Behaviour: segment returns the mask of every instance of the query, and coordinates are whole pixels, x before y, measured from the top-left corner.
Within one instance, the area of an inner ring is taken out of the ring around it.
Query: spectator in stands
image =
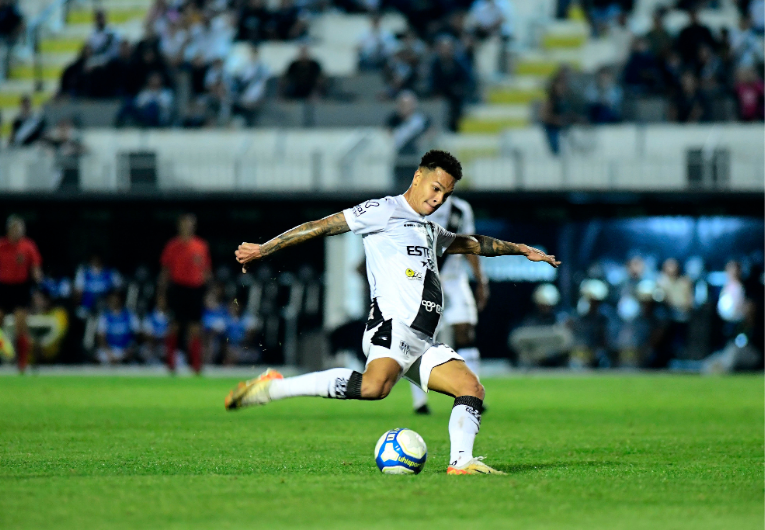
[[[257,119],[258,114],[265,100],[268,82],[271,77],[271,73],[269,69],[260,59],[258,48],[251,47],[245,63],[234,75],[232,81],[232,93],[233,105],[232,114],[242,116],[248,126],[254,125]]]
[[[546,98],[542,104],[540,111],[540,120],[545,130],[546,135],[551,152],[557,156],[560,152],[560,141],[561,133],[571,124],[570,95],[570,90],[567,79],[567,75],[562,71],[560,71],[553,76],[548,87]]]
[[[145,31],[148,33],[159,34],[163,34],[163,33],[170,18],[177,18],[178,13],[169,6],[166,0],[155,0],[154,2],[147,12],[144,22]]]
[[[615,82],[612,74],[609,68],[603,67],[596,73],[596,79],[592,81],[585,91],[589,121],[594,124],[601,124],[621,122],[623,95],[622,89]]]
[[[696,73],[699,81],[699,86],[706,98],[710,99],[715,97],[725,88],[726,78],[726,72],[722,62],[709,46],[703,45],[699,47]]]
[[[663,305],[659,302],[663,299],[664,295],[653,280],[648,279],[638,282],[635,291],[635,298],[629,300],[629,305],[622,299],[619,304],[619,315],[622,321],[617,338],[620,365],[624,367],[665,368],[670,358],[670,353],[667,347],[668,315]]]
[[[383,97],[393,99],[403,90],[414,91],[418,81],[418,69],[416,66],[416,58],[404,47],[398,46],[386,63],[382,73],[386,86],[386,90]]]
[[[230,94],[231,80],[224,68],[224,63],[222,59],[216,58],[207,70],[205,76],[204,82],[205,94],[201,102],[206,111],[207,116],[205,121],[205,125],[223,125],[227,123],[230,116],[231,107]]]
[[[5,72],[8,71],[10,52],[22,31],[24,27],[24,21],[22,12],[18,8],[16,0],[0,0],[0,43],[5,45],[7,49],[3,67]]]
[[[304,44],[300,46],[298,57],[290,64],[281,80],[281,92],[282,96],[288,99],[314,99],[318,98],[323,94],[325,82],[321,64],[310,56],[308,46]]]
[[[632,49],[622,74],[624,83],[628,91],[634,94],[652,94],[659,93],[663,87],[662,76],[659,63],[653,53],[649,50],[648,41],[642,37],[638,37],[633,40]]]
[[[170,318],[166,296],[158,294],[155,301],[155,305],[152,311],[145,316],[142,322],[141,329],[144,340],[141,350],[141,355],[143,362],[150,364],[154,364],[161,361],[165,356],[166,350],[165,342],[167,338],[170,324]]]
[[[109,97],[116,97],[135,96],[139,87],[136,82],[137,74],[133,58],[133,46],[129,41],[124,40],[120,42],[118,55],[108,63],[106,68],[108,73],[107,77],[109,81]]]
[[[254,339],[258,324],[256,318],[250,314],[245,314],[235,298],[229,304],[225,322],[225,336],[226,340],[222,342],[222,361],[224,365],[245,364],[255,364],[259,359],[259,351],[254,348]]]
[[[763,121],[765,118],[765,105],[763,101],[764,96],[762,79],[758,78],[756,72],[751,68],[740,68],[736,73],[736,81],[734,89],[737,97],[739,119],[743,121]]]
[[[359,69],[363,71],[376,70],[381,70],[392,55],[397,46],[394,36],[388,31],[381,27],[381,14],[375,13],[370,16],[370,27],[360,38],[357,47]]]
[[[431,127],[431,120],[425,113],[418,109],[418,101],[416,95],[410,91],[403,91],[398,95],[396,110],[386,119],[386,127],[393,137],[396,152],[400,155],[417,155],[422,151],[420,143],[423,137],[427,135]]]
[[[708,115],[708,102],[699,88],[697,79],[692,71],[687,71],[682,74],[680,82],[681,84],[679,92],[674,98],[669,108],[669,120],[681,123],[695,123],[706,120]]]
[[[749,6],[749,16],[752,21],[752,27],[755,33],[761,37],[765,34],[765,0],[753,0]]]
[[[171,68],[176,69],[182,64],[183,60],[184,49],[188,42],[189,37],[188,33],[182,24],[182,20],[177,16],[171,18],[166,25],[166,29],[160,34],[159,50],[161,55]]]
[[[100,252],[91,252],[87,263],[80,265],[76,271],[74,283],[74,301],[77,308],[76,315],[80,318],[84,319],[91,315],[95,315],[102,309],[101,305],[107,294],[123,287],[123,278],[117,270],[106,266]]]
[[[663,263],[662,271],[657,281],[657,285],[663,292],[666,305],[669,311],[670,326],[668,331],[673,357],[682,357],[687,343],[688,325],[693,307],[693,285],[688,277],[680,274],[680,267],[676,259],[670,258]]]
[[[751,18],[748,16],[741,16],[738,28],[730,33],[730,37],[729,44],[733,61],[736,68],[746,67],[753,68],[759,66],[763,61],[763,50],[760,39],[752,27]]]
[[[199,374],[202,367],[202,331],[200,323],[202,315],[205,287],[211,276],[211,259],[207,242],[195,235],[196,227],[196,217],[190,213],[180,217],[178,221],[178,236],[170,240],[164,248],[160,261],[162,268],[158,282],[158,293],[167,296],[169,306],[173,321],[167,343],[168,366],[171,370],[175,370],[175,353],[179,339],[184,339],[192,368]]]
[[[53,304],[51,293],[42,287],[33,291],[32,295],[31,314],[41,320],[41,328],[45,331],[34,335],[32,348],[34,364],[46,364],[59,361],[62,345],[68,332],[69,318],[65,308]]]
[[[86,66],[92,56],[92,48],[87,44],[83,46],[77,59],[67,66],[62,73],[59,90],[56,96],[58,98],[74,98],[87,97],[89,94],[89,79],[88,70]]]
[[[131,123],[145,127],[163,127],[170,124],[174,107],[174,97],[172,91],[164,87],[162,76],[159,72],[153,72],[149,76],[145,87],[136,97],[125,104],[120,111],[117,117],[117,126],[122,126]]]
[[[613,23],[622,11],[619,1],[613,0],[583,0],[582,3],[591,26],[591,30],[594,37],[607,35],[609,26]]]
[[[664,19],[666,15],[666,8],[660,7],[654,11],[652,19],[652,28],[645,34],[645,39],[648,44],[648,48],[653,56],[660,61],[665,60],[673,45],[673,41],[672,37],[666,29],[664,25]]]
[[[4,322],[5,316],[12,313],[15,319],[16,333],[16,346],[17,362],[20,370],[24,371],[28,363],[31,346],[31,340],[27,324],[27,314],[30,303],[30,288],[32,282],[37,283],[41,282],[43,278],[41,266],[42,260],[36,245],[30,238],[25,237],[26,226],[23,219],[12,214],[6,221],[6,238],[0,238],[0,328]]]
[[[445,98],[449,104],[449,121],[448,126],[450,130],[457,131],[465,102],[472,90],[472,73],[467,65],[460,61],[455,51],[453,39],[447,36],[441,36],[436,43],[436,55],[431,65],[430,78],[430,92],[432,96]]]
[[[92,51],[92,55],[89,61],[89,67],[103,67],[112,59],[118,55],[120,38],[116,31],[107,24],[106,14],[104,10],[99,9],[94,12],[94,29],[88,38],[87,43],[90,47]]]
[[[426,114],[417,108],[418,104],[416,95],[410,91],[403,91],[398,95],[396,110],[386,119],[386,127],[393,138],[394,146],[399,157],[395,165],[395,185],[397,189],[405,189],[417,169],[419,153],[423,152],[422,142],[431,130],[431,120]]]
[[[155,73],[160,74],[162,85],[170,88],[173,86],[172,77],[168,66],[164,59],[158,50],[160,44],[159,40],[151,39],[141,41],[136,45],[134,53],[135,57],[131,71],[129,82],[125,89],[126,93],[131,96],[138,94],[140,90],[144,88],[148,82],[150,76]]]
[[[41,112],[34,112],[30,96],[25,95],[20,98],[20,106],[19,113],[13,121],[9,141],[9,146],[19,147],[32,145],[42,138],[45,128],[45,120]]]
[[[279,40],[295,40],[306,36],[308,31],[307,13],[295,4],[294,0],[281,0],[279,8],[273,12],[270,22],[270,31],[272,38]]]
[[[140,322],[136,315],[124,306],[124,295],[119,291],[114,290],[107,296],[107,308],[99,315],[97,331],[98,347],[96,354],[96,360],[102,364],[117,364],[132,361],[137,351],[137,339],[140,332]]]
[[[271,14],[268,10],[265,0],[245,0],[239,10],[237,16],[237,31],[236,40],[241,41],[248,41],[256,45],[267,38],[271,23]]]
[[[508,0],[476,0],[471,6],[468,14],[467,27],[480,41],[492,36],[498,36],[503,40],[508,41],[512,39],[514,31],[514,11],[512,3]]]
[[[68,117],[63,117],[56,123],[55,127],[45,133],[42,140],[47,147],[52,150],[54,157],[54,163],[56,174],[56,186],[60,189],[65,187],[78,188],[79,184],[79,163],[81,156],[88,151],[81,139],[80,131],[75,126],[73,119]]]
[[[709,47],[713,50],[717,48],[717,42],[710,29],[699,21],[698,12],[698,8],[695,7],[689,11],[690,19],[690,23],[679,34],[675,43],[675,47],[680,54],[684,64],[688,67],[695,67],[697,63],[699,54],[699,47],[705,45]]]

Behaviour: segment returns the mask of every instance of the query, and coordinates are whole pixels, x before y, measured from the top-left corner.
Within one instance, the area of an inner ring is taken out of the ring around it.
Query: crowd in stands
[[[655,10],[651,29],[643,34],[634,34],[630,31],[627,16],[630,3],[609,1],[594,1],[590,17],[596,34],[610,35],[613,42],[624,50],[623,61],[600,68],[592,80],[580,87],[571,79],[577,75],[564,65],[549,81],[547,95],[540,109],[540,119],[546,131],[551,151],[557,155],[560,150],[560,134],[567,126],[579,123],[604,124],[620,122],[624,119],[626,103],[645,98],[654,98],[663,101],[667,120],[680,123],[694,123],[736,119],[746,122],[761,121],[765,118],[763,75],[763,2],[756,0],[743,5],[738,27],[714,32],[699,19],[699,3],[687,3],[689,22],[677,35],[670,34],[665,26],[666,8]],[[729,115],[726,106],[735,108],[734,115]],[[629,117],[634,120],[642,120],[640,114]]]
[[[477,43],[495,34],[508,41],[512,36],[512,6],[508,0],[459,0],[424,2],[337,2],[334,7],[325,2],[297,2],[282,0],[278,9],[270,10],[264,0],[244,0],[237,2],[210,0],[201,2],[157,0],[146,16],[144,36],[135,44],[124,39],[108,24],[108,14],[102,10],[95,11],[94,28],[78,58],[65,69],[60,80],[58,98],[122,98],[126,102],[118,118],[118,125],[132,124],[149,127],[179,125],[190,127],[227,124],[238,116],[247,124],[256,123],[257,110],[268,96],[291,100],[311,100],[332,97],[331,87],[319,61],[312,56],[308,31],[313,16],[327,8],[369,13],[370,30],[357,38],[359,70],[379,72],[387,86],[380,99],[395,99],[403,89],[425,97],[444,97],[450,104],[449,128],[456,129],[464,103],[477,97],[474,56]],[[277,81],[269,82],[274,75],[259,59],[258,46],[267,40],[300,42],[299,52]],[[381,8],[399,10],[407,19],[409,27],[396,36],[380,27]],[[250,47],[244,59],[230,60],[232,46],[248,42]]]

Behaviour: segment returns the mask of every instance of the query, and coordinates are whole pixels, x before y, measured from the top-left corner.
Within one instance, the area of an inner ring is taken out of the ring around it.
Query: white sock
[[[291,397],[306,396],[313,396],[329,398],[345,399],[346,386],[353,370],[345,368],[335,368],[326,371],[314,372],[299,376],[273,380],[269,388],[269,394],[272,400],[277,400]]]
[[[477,347],[470,347],[466,348],[461,348],[455,351],[465,360],[466,364],[471,371],[478,376],[480,376],[479,372],[480,368],[480,353]]]
[[[450,465],[460,467],[473,458],[473,445],[480,426],[482,403],[480,399],[468,396],[457,397],[450,417],[449,430],[451,444],[450,459]]]
[[[427,405],[428,401],[428,396],[426,392],[422,390],[419,386],[410,382],[413,401],[413,408],[418,409],[423,406]]]

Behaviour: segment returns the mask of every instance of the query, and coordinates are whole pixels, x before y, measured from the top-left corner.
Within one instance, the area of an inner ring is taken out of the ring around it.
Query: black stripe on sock
[[[453,408],[459,405],[464,405],[475,410],[478,414],[478,418],[480,419],[480,415],[483,411],[483,401],[477,397],[471,396],[459,396],[454,400]]]
[[[345,398],[348,399],[361,399],[362,374],[358,372],[353,371],[348,381],[346,389]]]

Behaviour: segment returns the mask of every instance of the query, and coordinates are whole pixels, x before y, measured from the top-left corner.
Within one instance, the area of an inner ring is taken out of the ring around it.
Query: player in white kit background
[[[433,150],[423,156],[410,187],[403,195],[370,200],[320,220],[304,223],[262,244],[242,243],[234,254],[246,273],[249,264],[285,248],[316,237],[335,235],[350,231],[363,237],[372,303],[362,343],[367,360],[364,374],[345,368],[337,368],[284,379],[277,371],[268,370],[256,379],[240,383],[225,399],[226,410],[232,410],[291,397],[310,396],[339,399],[377,400],[385,398],[398,380],[404,376],[424,391],[433,390],[455,398],[449,423],[451,450],[447,473],[455,475],[501,473],[473,456],[474,441],[479,429],[485,389],[460,356],[451,347],[435,342],[434,337],[443,309],[443,298],[437,259],[445,254],[467,254],[488,256],[523,255],[532,261],[545,262],[556,268],[560,262],[537,249],[480,235],[457,235],[426,219],[437,210],[452,193],[462,174],[461,164],[448,152]]]
[[[444,297],[444,309],[439,328],[442,332],[448,326],[451,333],[450,343],[472,371],[479,376],[480,354],[476,344],[475,327],[478,321],[478,314],[485,307],[489,294],[488,281],[483,272],[478,255],[447,254],[437,259]],[[455,234],[468,235],[475,233],[474,216],[472,208],[468,202],[455,196],[450,196],[436,212],[428,219]],[[417,414],[429,414],[427,394],[418,385],[412,384],[413,408]],[[476,282],[475,298],[468,277],[468,265],[471,269]]]

